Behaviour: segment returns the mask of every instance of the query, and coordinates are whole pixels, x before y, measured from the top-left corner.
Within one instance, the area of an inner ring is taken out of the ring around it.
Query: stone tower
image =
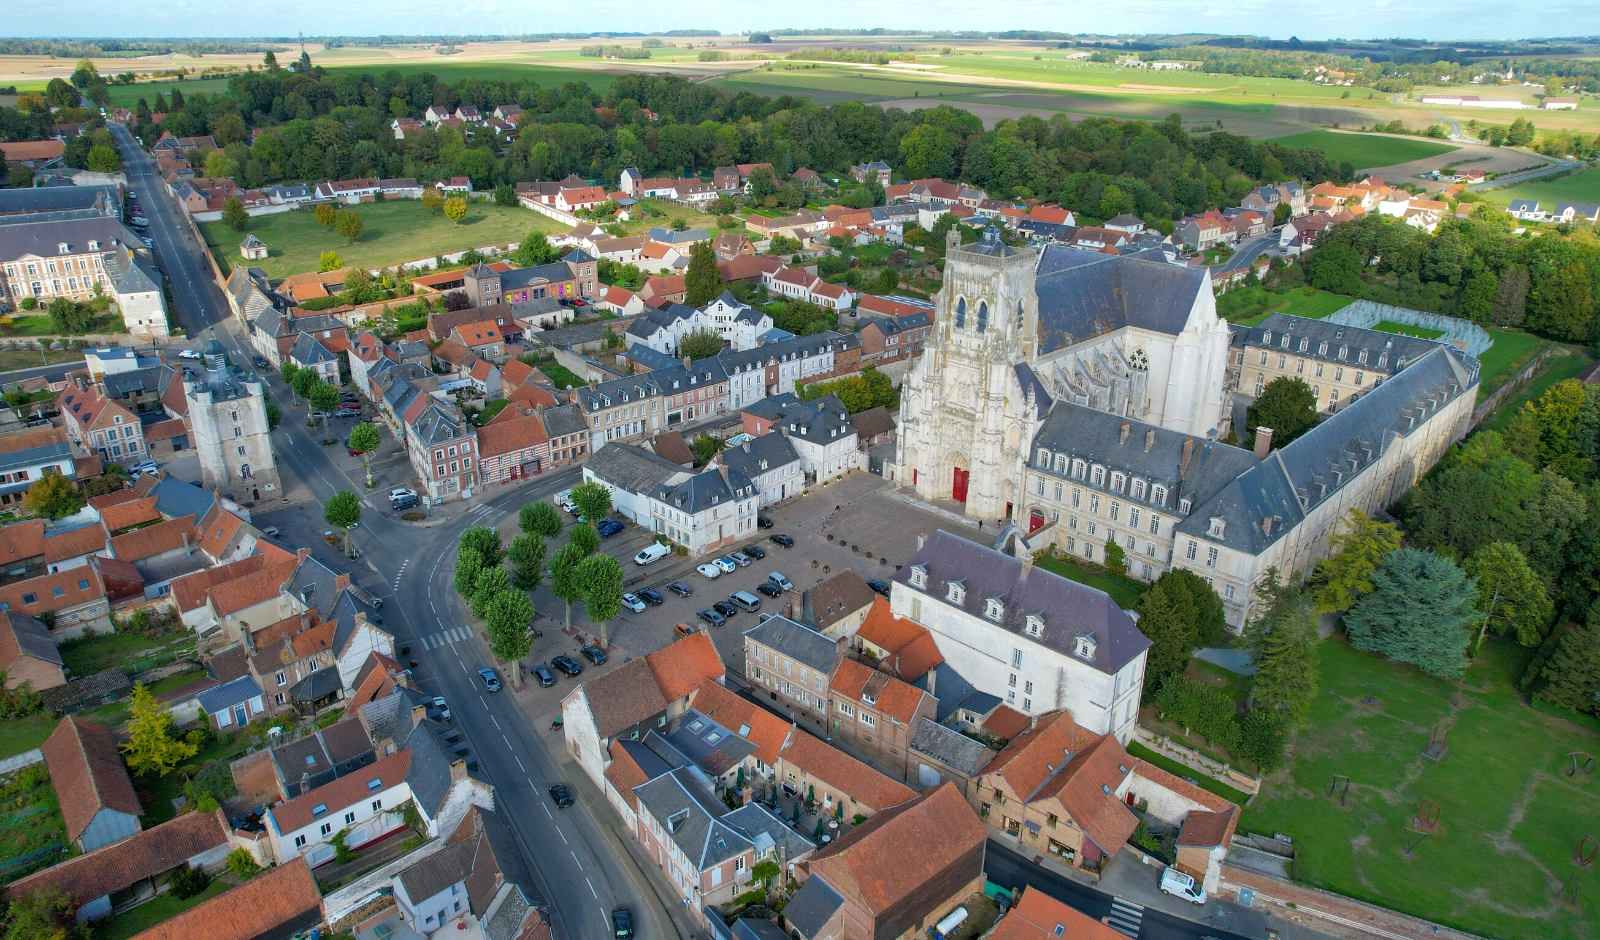
[[[188,406],[192,439],[200,459],[203,488],[228,494],[245,504],[282,495],[269,435],[263,384],[257,376],[228,365],[223,347],[213,339],[205,352],[203,373],[186,367],[182,378]]]
[[[1027,445],[1039,420],[1033,391],[1037,386],[1031,367],[1038,341],[1034,267],[1038,257],[1031,251],[1004,245],[996,228],[989,227],[979,242],[963,247],[954,228],[949,237],[944,283],[937,300],[935,327],[919,363],[906,380],[903,391],[896,479],[928,500],[954,500],[965,504],[965,514],[974,518],[998,520],[1013,514],[1018,504]]]

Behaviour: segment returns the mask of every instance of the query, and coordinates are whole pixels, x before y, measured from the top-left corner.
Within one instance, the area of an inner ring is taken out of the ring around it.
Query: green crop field
[[[441,57],[437,62],[397,61],[391,64],[378,60],[363,61],[359,64],[327,66],[328,71],[366,73],[375,75],[390,71],[408,74],[427,72],[444,82],[455,83],[468,78],[510,81],[527,78],[546,88],[559,87],[569,82],[585,83],[598,92],[606,91],[618,76],[607,72],[570,68],[527,62],[494,59],[464,62],[451,62],[448,57]]]
[[[1530,708],[1514,685],[1531,651],[1493,640],[1467,673],[1459,704],[1455,684],[1353,649],[1339,634],[1320,644],[1320,689],[1307,724],[1292,743],[1286,768],[1272,775],[1242,818],[1240,832],[1290,835],[1297,850],[1298,881],[1486,936],[1520,940],[1575,940],[1592,937],[1600,917],[1600,893],[1571,860],[1580,835],[1600,832],[1600,800],[1595,799],[1596,776],[1566,777],[1572,751],[1596,752],[1596,735],[1585,727]],[[1438,831],[1404,854],[1407,830],[1426,800],[1439,806]],[[1420,756],[1433,727],[1449,728],[1447,753],[1438,763]],[[1576,874],[1581,885],[1576,902],[1559,902],[1555,896],[1560,884]],[[1329,789],[1337,774],[1350,778],[1344,803]]]
[[[1385,320],[1378,323],[1372,328],[1378,331],[1425,339],[1436,339],[1444,334],[1444,332]]]
[[[1349,162],[1359,170],[1368,168],[1394,165],[1454,151],[1460,148],[1427,140],[1375,135],[1367,135],[1319,130],[1273,139],[1273,143],[1294,148],[1314,147],[1322,150],[1329,159],[1338,162]]]
[[[228,79],[224,77],[181,81],[167,81],[108,86],[111,101],[114,106],[133,109],[141,97],[150,103],[157,92],[168,98],[174,89],[181,91],[186,98],[196,93],[223,94],[228,93]]]
[[[353,244],[318,222],[311,210],[301,210],[253,218],[246,233],[235,232],[219,221],[200,225],[208,245],[224,271],[241,260],[237,246],[247,234],[253,234],[269,247],[269,259],[251,263],[275,277],[316,271],[321,251],[335,251],[346,264],[365,267],[388,266],[466,249],[521,241],[531,232],[553,233],[563,228],[554,220],[522,208],[503,208],[484,202],[470,202],[468,217],[459,225],[444,217],[441,211],[424,209],[417,199],[357,205],[354,210],[363,219],[364,235]]]
[[[1593,168],[1558,179],[1540,180],[1485,191],[1481,194],[1488,199],[1503,205],[1514,199],[1532,199],[1547,204],[1544,208],[1552,209],[1555,202],[1600,203],[1600,168]]]

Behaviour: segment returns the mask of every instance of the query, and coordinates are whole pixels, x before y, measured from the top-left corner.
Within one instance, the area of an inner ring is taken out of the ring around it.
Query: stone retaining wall
[[[1243,773],[1225,763],[1216,761],[1196,751],[1141,726],[1135,726],[1134,740],[1163,756],[1176,761],[1191,769],[1252,795],[1260,792],[1261,780]]]

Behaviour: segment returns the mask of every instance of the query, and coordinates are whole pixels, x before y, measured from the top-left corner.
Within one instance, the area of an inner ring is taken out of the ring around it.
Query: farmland
[[[1391,136],[1347,133],[1319,130],[1273,139],[1274,143],[1293,148],[1313,147],[1322,150],[1329,159],[1340,163],[1348,162],[1358,170],[1400,164],[1460,149],[1451,145],[1426,140]]]
[[[1488,199],[1503,205],[1514,199],[1531,199],[1552,205],[1556,202],[1600,203],[1600,167],[1556,179],[1543,179],[1506,187],[1488,190],[1482,193]]]

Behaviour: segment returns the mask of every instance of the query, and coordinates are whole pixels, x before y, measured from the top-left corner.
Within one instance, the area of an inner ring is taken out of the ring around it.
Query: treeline
[[[872,50],[848,49],[824,47],[808,47],[789,53],[786,58],[792,60],[806,60],[844,62],[848,63],[885,65],[894,60],[915,61],[915,54],[907,52],[892,56],[888,53]]]
[[[1173,48],[1142,54],[1144,60],[1200,60],[1204,72],[1247,76],[1295,79],[1311,79],[1317,66],[1343,73],[1357,85],[1391,93],[1407,91],[1418,85],[1441,84],[1446,76],[1455,82],[1465,81],[1470,75],[1462,76],[1462,66],[1452,61],[1409,62],[1386,61],[1316,52],[1290,52],[1255,49],[1223,48],[1208,45]]]
[[[1466,318],[1478,324],[1522,328],[1562,341],[1593,344],[1600,336],[1595,315],[1595,286],[1600,283],[1600,242],[1587,233],[1566,238],[1555,232],[1535,239],[1512,235],[1513,220],[1498,207],[1482,205],[1467,219],[1446,218],[1432,236],[1395,218],[1374,214],[1335,226],[1322,234],[1303,265],[1303,276],[1313,286],[1343,294]],[[1302,274],[1293,266],[1276,271],[1274,277],[1291,284]]]
[[[627,59],[648,59],[652,57],[649,49],[641,47],[616,45],[586,45],[579,48],[579,55],[585,57]]]
[[[580,82],[544,88],[529,80],[441,82],[428,73],[331,73],[315,68],[303,73],[271,70],[234,75],[227,95],[173,95],[161,127],[149,122],[150,112],[165,104],[147,102],[136,110],[138,132],[150,142],[164,129],[178,136],[213,135],[222,150],[206,160],[207,173],[233,176],[248,187],[281,181],[370,176],[433,179],[469,175],[477,188],[567,176],[613,180],[623,167],[635,166],[648,175],[702,173],[734,163],[771,162],[776,167],[842,172],[861,161],[885,160],[905,178],[961,178],[1002,197],[1055,199],[1093,220],[1132,211],[1155,222],[1234,202],[1260,181],[1348,179],[1354,168],[1332,164],[1319,149],[1296,150],[1220,132],[1191,136],[1175,114],[1163,122],[1024,117],[985,130],[978,116],[946,105],[912,112],[848,102],[824,108],[792,96],[770,98],[659,75],[623,75],[602,95]],[[470,141],[451,128],[415,128],[396,141],[389,125],[395,117],[420,116],[429,106],[493,108],[504,103],[522,107],[514,143],[481,128]]]
[[[99,57],[123,55],[160,55],[176,53],[192,55],[221,54],[242,54],[285,51],[285,47],[265,44],[260,41],[234,40],[87,40],[0,39],[0,55],[42,55],[66,58]],[[278,43],[289,42],[279,38]]]

